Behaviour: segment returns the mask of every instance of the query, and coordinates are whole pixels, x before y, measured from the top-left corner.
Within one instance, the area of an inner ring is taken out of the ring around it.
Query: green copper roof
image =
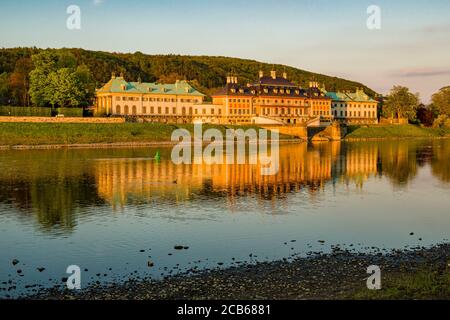
[[[194,88],[185,81],[178,81],[174,84],[145,83],[137,82],[129,82],[125,81],[122,77],[114,77],[107,83],[101,88],[97,90],[97,93],[130,93],[143,94],[150,93],[157,94],[178,95],[205,96],[201,93]]]
[[[371,98],[361,89],[357,89],[356,92],[326,92],[326,95],[334,101],[351,102],[377,102],[377,101]]]

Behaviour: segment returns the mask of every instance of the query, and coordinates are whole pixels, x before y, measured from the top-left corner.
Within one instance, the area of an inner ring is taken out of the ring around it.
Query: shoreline
[[[124,142],[102,143],[72,144],[50,144],[28,145],[0,145],[0,151],[17,150],[46,150],[69,149],[90,149],[99,148],[103,149],[114,148],[134,148],[157,147],[170,147],[179,144],[179,142],[167,141],[155,141],[153,142]],[[380,141],[414,140],[437,140],[450,139],[450,136],[444,136],[442,137],[394,137],[372,138],[344,138],[340,140],[326,141],[315,141],[300,139],[280,139],[280,144],[311,143],[349,142]],[[274,140],[267,140],[266,142],[270,143]],[[202,144],[206,145],[210,142],[205,142]]]
[[[103,143],[74,144],[56,144],[28,145],[16,145],[10,146],[6,145],[2,146],[0,144],[0,150],[42,150],[65,149],[75,149],[112,148],[130,148],[159,147],[157,146],[165,147],[176,146],[180,142],[168,141],[157,141],[155,142],[125,142]],[[279,144],[286,144],[305,143],[308,141],[301,139],[281,139]],[[275,140],[264,140],[263,142],[271,143]],[[211,142],[203,142],[203,146],[208,144]]]
[[[243,265],[222,269],[198,271],[194,267],[190,273],[172,276],[162,280],[140,279],[130,280],[122,284],[105,286],[92,286],[79,293],[75,293],[58,289],[47,289],[30,296],[25,296],[18,299],[57,300],[128,300],[132,299],[143,300],[219,300],[285,300],[318,299],[322,300],[345,299],[450,299],[450,288],[448,284],[450,277],[450,243],[446,242],[428,248],[422,247],[400,250],[393,250],[384,254],[379,251],[371,253],[355,253],[335,246],[332,253],[324,254],[317,252],[307,257],[295,258],[291,261],[284,260]],[[373,264],[381,268],[381,290],[368,290],[366,284],[367,268]],[[422,278],[429,279],[422,283]],[[403,284],[406,278],[408,285]]]

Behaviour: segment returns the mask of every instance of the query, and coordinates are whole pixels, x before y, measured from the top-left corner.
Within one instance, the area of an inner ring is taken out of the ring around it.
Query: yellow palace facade
[[[224,124],[291,125],[324,126],[331,124],[335,120],[345,123],[377,123],[377,102],[369,97],[360,89],[354,93],[328,92],[323,88],[319,88],[318,82],[311,81],[308,88],[303,88],[289,81],[286,72],[280,78],[274,70],[267,76],[261,70],[257,81],[252,84],[243,85],[238,82],[238,78],[234,76],[228,76],[225,86],[212,95],[212,103],[205,103],[205,95],[194,88],[186,81],[177,81],[173,84],[169,84],[137,82],[127,82],[123,76],[116,77],[113,73],[112,78],[101,88],[96,91],[96,115],[101,116],[126,117],[135,117],[147,122],[170,123],[201,123]]]

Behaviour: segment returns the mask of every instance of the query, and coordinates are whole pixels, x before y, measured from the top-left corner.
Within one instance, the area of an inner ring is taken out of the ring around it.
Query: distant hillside
[[[311,79],[315,78],[320,84],[324,83],[328,91],[345,90],[352,90],[356,87],[363,87],[366,93],[373,97],[377,93],[360,83],[348,80],[310,72],[283,65],[274,65],[251,60],[223,57],[166,55],[148,55],[138,52],[133,54],[111,53],[78,49],[49,49],[64,54],[74,56],[78,65],[86,65],[91,71],[97,87],[99,87],[110,79],[112,72],[123,73],[126,79],[134,81],[139,78],[146,82],[171,82],[177,79],[186,79],[199,89],[209,95],[217,89],[225,84],[227,74],[231,72],[238,76],[240,82],[244,83],[256,81],[259,69],[268,74],[273,68],[281,73],[286,71],[290,80],[305,87]],[[9,74],[14,72],[17,61],[22,58],[28,58],[44,49],[34,48],[12,48],[10,49],[0,49],[0,74],[5,73]]]

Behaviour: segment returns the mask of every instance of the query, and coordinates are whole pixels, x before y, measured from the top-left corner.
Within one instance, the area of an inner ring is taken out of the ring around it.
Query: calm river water
[[[195,266],[199,269],[225,267],[241,262],[253,262],[288,258],[295,254],[304,255],[312,251],[328,252],[334,244],[360,251],[369,251],[373,248],[390,249],[430,245],[450,241],[450,140],[412,140],[398,141],[309,144],[287,144],[280,147],[280,169],[277,175],[263,177],[256,165],[174,165],[170,160],[171,149],[160,148],[161,161],[152,160],[157,148],[0,151],[0,298],[33,292],[37,285],[47,287],[61,284],[68,265],[78,265],[83,270],[82,285],[86,286],[95,282],[105,283],[146,276],[156,278],[185,271]],[[190,247],[182,250],[174,250],[175,245]]]

